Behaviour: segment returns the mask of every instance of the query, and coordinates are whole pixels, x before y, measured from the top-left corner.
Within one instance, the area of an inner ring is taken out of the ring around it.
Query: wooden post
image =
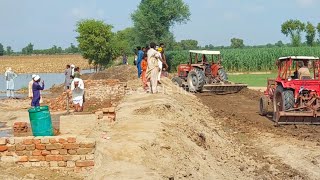
[[[67,92],[67,94],[66,98],[67,102],[66,101],[67,105],[67,112],[69,115],[69,92]]]

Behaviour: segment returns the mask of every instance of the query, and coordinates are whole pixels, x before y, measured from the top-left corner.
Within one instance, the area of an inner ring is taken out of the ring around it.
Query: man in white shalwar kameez
[[[153,93],[157,93],[157,89],[159,70],[159,59],[161,59],[161,54],[155,50],[156,46],[156,44],[154,43],[150,43],[150,48],[147,53],[148,58],[148,62],[147,73],[146,75],[147,79],[150,79],[151,88],[151,92]]]
[[[84,83],[82,79],[78,78],[74,78],[71,84],[72,98],[73,103],[75,107],[75,112],[79,112],[83,110],[84,92]]]
[[[14,79],[18,76],[12,71],[11,67],[8,67],[6,70],[4,75],[5,75],[6,84],[7,96],[9,98],[14,98]]]

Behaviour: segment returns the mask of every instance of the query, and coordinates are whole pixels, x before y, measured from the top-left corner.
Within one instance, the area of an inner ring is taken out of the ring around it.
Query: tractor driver
[[[310,72],[308,66],[308,61],[306,60],[302,61],[304,62],[299,62],[298,65],[299,69],[298,70],[298,77],[300,80],[303,79],[310,79],[311,77]]]

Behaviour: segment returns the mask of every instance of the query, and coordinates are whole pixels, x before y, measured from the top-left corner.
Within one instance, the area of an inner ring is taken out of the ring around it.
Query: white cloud
[[[314,6],[312,5],[316,5],[314,4],[320,1],[318,0],[296,0],[296,1],[299,6],[304,8]]]

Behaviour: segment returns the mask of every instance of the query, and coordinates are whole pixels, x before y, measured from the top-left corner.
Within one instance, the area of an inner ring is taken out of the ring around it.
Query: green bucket
[[[50,112],[49,111],[49,107],[47,106],[41,106],[37,107],[31,108],[28,110],[29,114],[29,118],[33,134],[33,136],[52,136],[54,135],[53,130]]]

